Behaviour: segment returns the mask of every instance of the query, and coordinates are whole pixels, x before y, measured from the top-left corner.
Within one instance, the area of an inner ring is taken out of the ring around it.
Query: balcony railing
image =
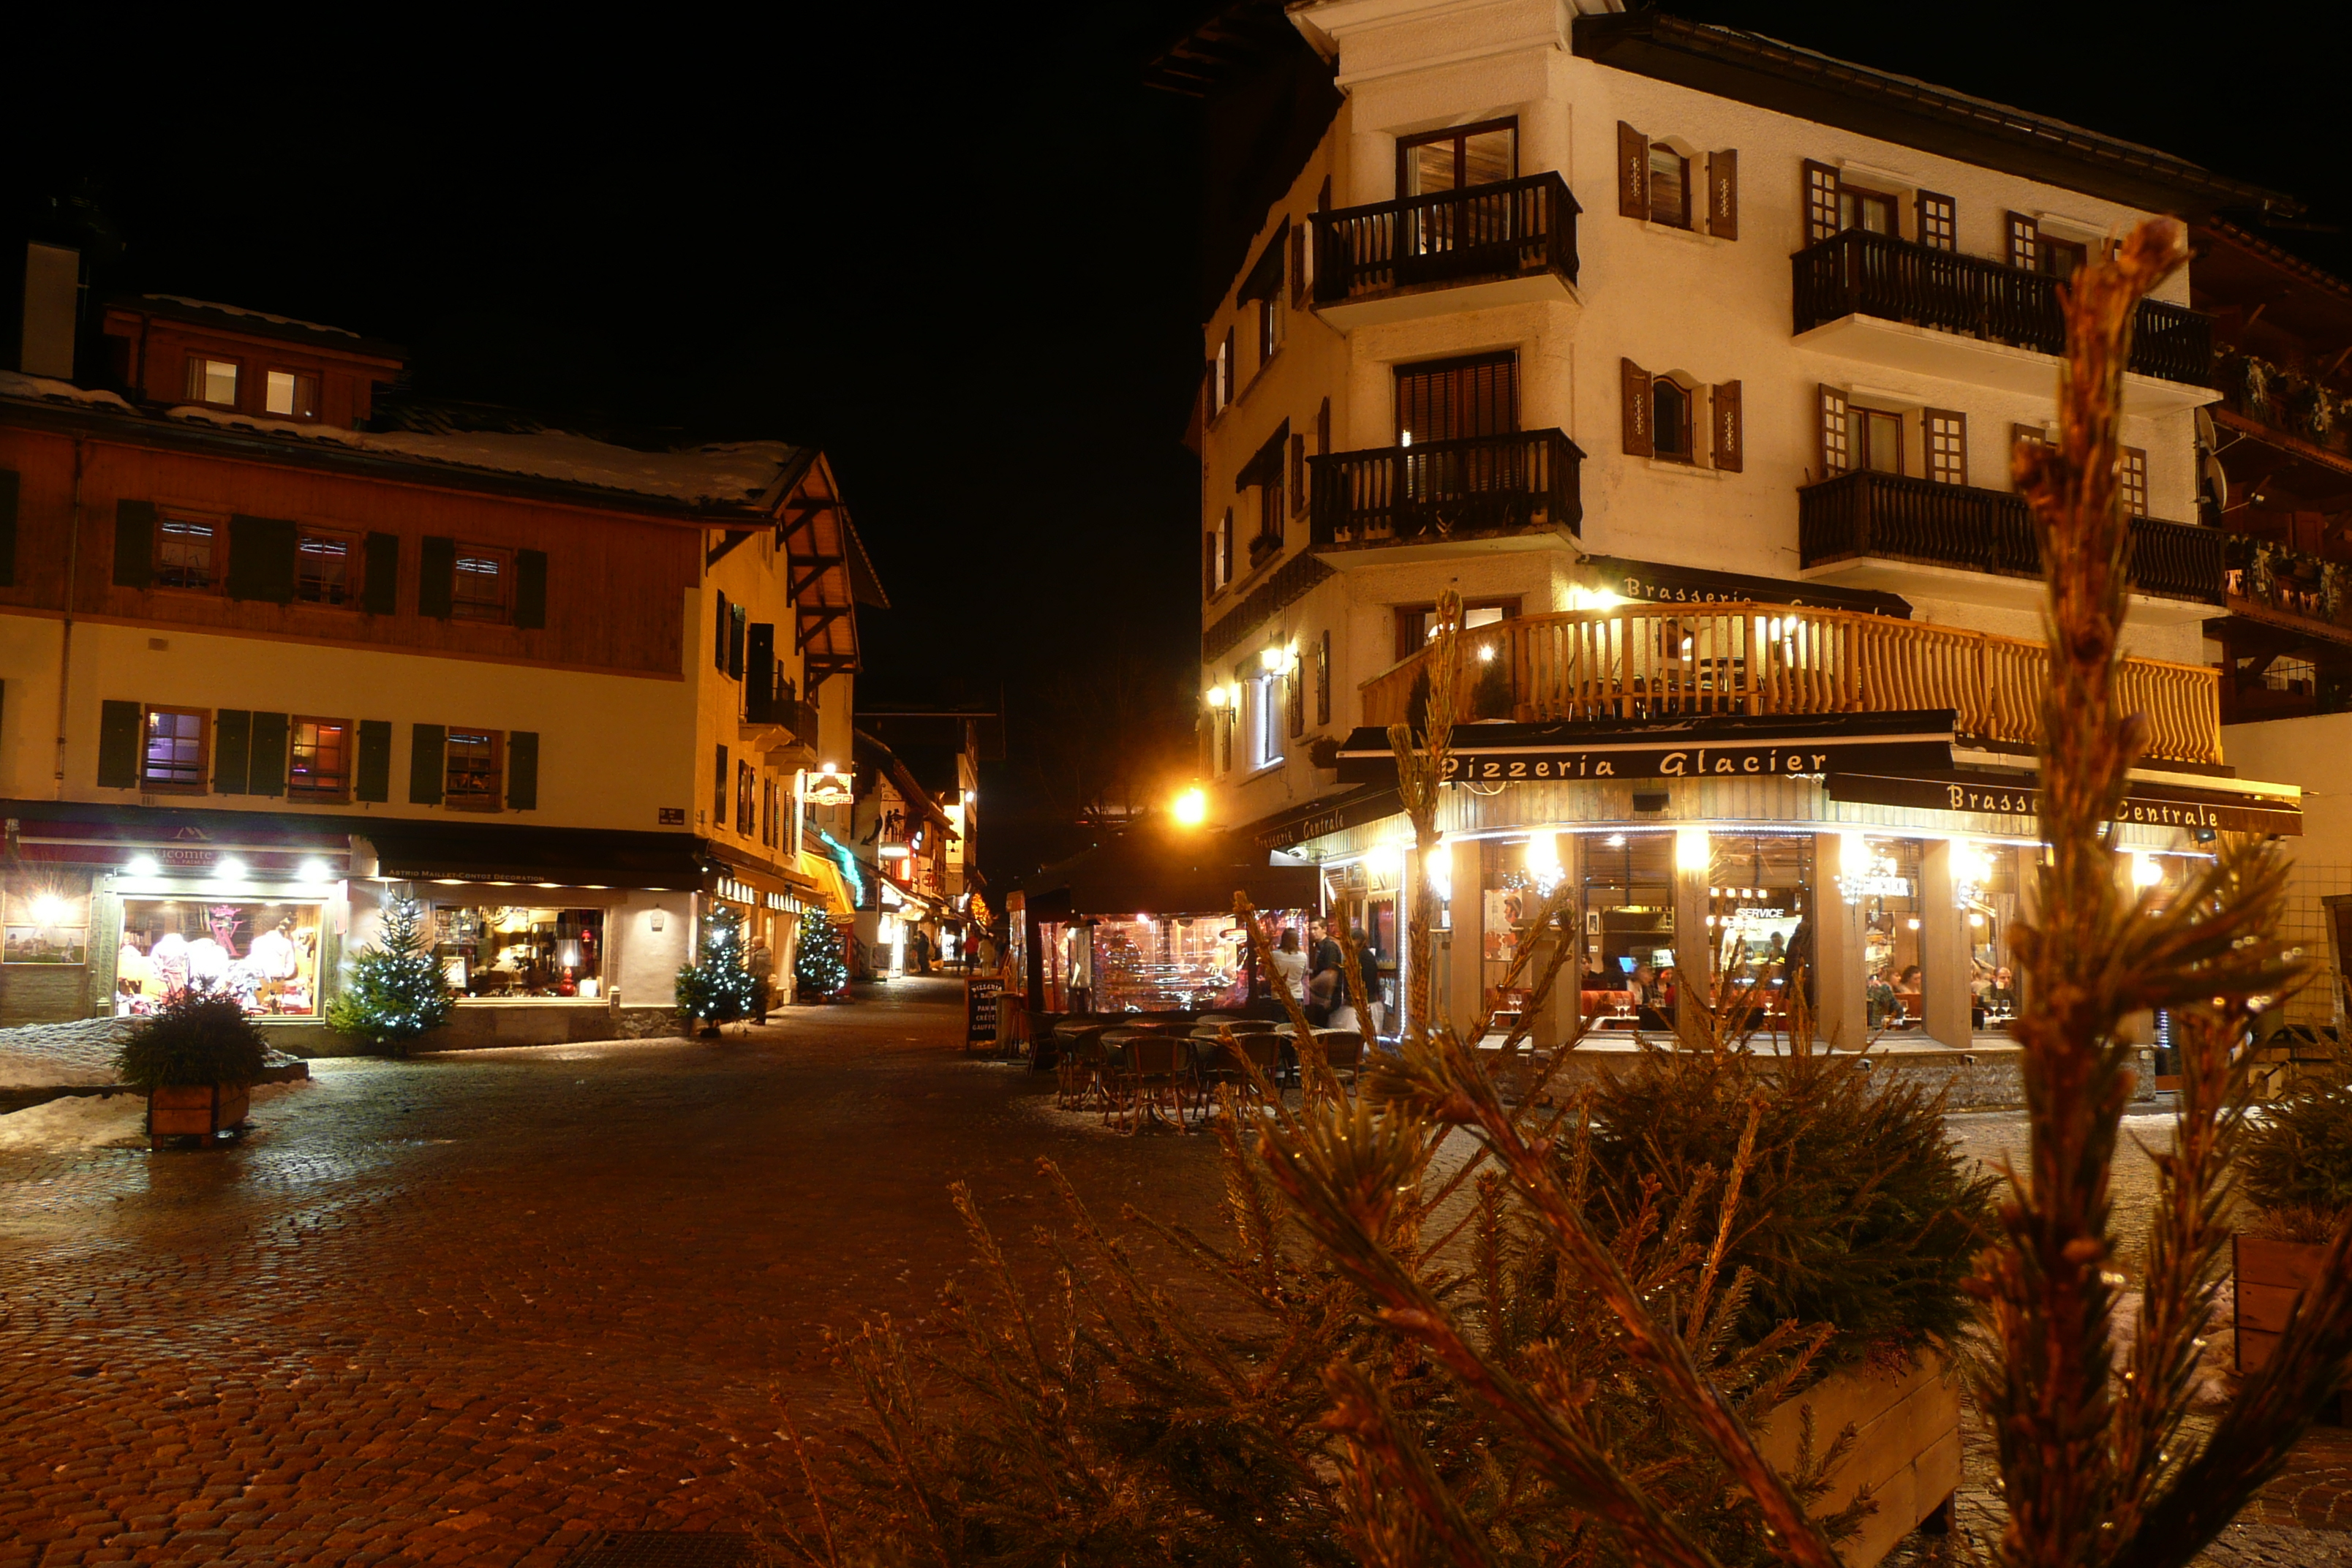
[[[1315,301],[1327,306],[1391,290],[1554,273],[1572,283],[1577,275],[1575,219],[1580,209],[1559,173],[1547,173],[1518,179],[1314,215],[1316,253]]]
[[[1580,449],[1559,429],[1549,429],[1343,453],[1312,458],[1312,544],[1318,549],[1436,542],[1548,530],[1580,529]]]
[[[2064,351],[2065,331],[2054,278],[1862,229],[1848,230],[1793,256],[1795,331],[1800,333],[1855,312],[1933,328],[2057,354]],[[2139,307],[2128,369],[2154,377],[2195,385],[2210,385],[2212,365],[2210,317],[2178,305],[2145,300]]]
[[[2026,504],[2020,495],[1865,470],[1855,470],[1799,489],[1801,563],[1805,569],[1857,557],[1889,558],[2017,577],[2041,576],[2040,547]],[[2129,519],[2131,584],[2140,593],[2214,605],[2223,602],[2225,534],[2217,529],[2137,517]]]
[[[1888,616],[1775,605],[1643,605],[1517,617],[1464,633],[1457,647],[1465,718],[1497,678],[1487,673],[1499,664],[1509,684],[1509,717],[1525,721],[1600,721],[1724,714],[1822,714],[1952,709],[1961,737],[2016,746],[2037,744],[2049,663],[2044,644]],[[2195,763],[2220,763],[2217,670],[2204,667],[2126,658],[2118,690],[2126,710],[2148,715],[2150,758]],[[1363,684],[1362,723],[1381,727],[1412,719],[1413,688],[1433,651],[1425,649]]]

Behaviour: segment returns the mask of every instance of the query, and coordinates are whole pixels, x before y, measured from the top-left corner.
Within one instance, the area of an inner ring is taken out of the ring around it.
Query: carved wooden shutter
[[[1642,133],[1622,121],[1617,125],[1617,176],[1621,216],[1646,219],[1649,216],[1648,169],[1648,141]]]
[[[1654,455],[1652,397],[1652,375],[1627,359],[1621,359],[1621,378],[1622,399],[1622,449],[1626,454],[1648,458]]]
[[[1735,472],[1743,471],[1744,444],[1741,410],[1741,383],[1737,380],[1715,385],[1711,401],[1711,424],[1713,435],[1713,464],[1719,470]]]
[[[2029,271],[2036,269],[2038,258],[2038,225],[2034,218],[2013,212],[2005,214],[2008,265]]]
[[[1853,467],[1851,419],[1847,397],[1838,389],[1825,384],[1819,387],[1821,452],[1824,477],[1846,471]]]
[[[1966,414],[1955,411],[1928,408],[1923,413],[1927,473],[1930,481],[1956,485],[1967,484]]]
[[[1710,234],[1717,238],[1735,240],[1738,237],[1737,150],[1724,150],[1709,153],[1707,161],[1707,227]]]
[[[1840,231],[1840,178],[1837,169],[1808,159],[1803,164],[1803,195],[1807,243],[1811,244],[1832,237]]]

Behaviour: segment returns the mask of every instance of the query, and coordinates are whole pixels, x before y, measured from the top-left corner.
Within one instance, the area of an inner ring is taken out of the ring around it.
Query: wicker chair
[[[1090,1109],[1104,1097],[1103,1068],[1104,1062],[1103,1037],[1108,1026],[1096,1026],[1062,1038],[1056,1063],[1057,1084],[1056,1105],[1063,1110]]]
[[[1352,1085],[1358,1080],[1365,1048],[1362,1034],[1357,1031],[1318,1031],[1316,1037],[1335,1076],[1340,1076]]]
[[[1192,1074],[1182,1038],[1175,1034],[1147,1030],[1129,1035],[1120,1045],[1120,1059],[1105,1077],[1108,1092],[1105,1121],[1119,1125],[1129,1134],[1139,1131],[1147,1114],[1156,1117],[1162,1105],[1174,1109],[1176,1126],[1183,1126],[1187,1091],[1192,1086]]]

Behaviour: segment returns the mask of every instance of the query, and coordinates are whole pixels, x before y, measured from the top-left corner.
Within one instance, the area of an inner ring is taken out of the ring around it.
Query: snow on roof
[[[113,392],[80,387],[68,382],[0,370],[0,395],[66,401],[89,405],[109,406],[131,413],[131,405],[121,397]]]
[[[314,322],[219,302],[162,293],[149,293],[142,297],[147,300],[254,319],[278,325],[351,338],[357,341],[362,335],[344,328]]]

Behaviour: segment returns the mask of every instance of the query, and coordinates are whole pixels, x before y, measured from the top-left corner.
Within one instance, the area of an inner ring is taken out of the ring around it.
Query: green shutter
[[[221,710],[216,715],[214,753],[213,792],[224,795],[241,795],[248,793],[253,715],[247,710]]]
[[[238,514],[230,518],[227,595],[231,599],[290,604],[295,595],[298,542],[296,523],[289,521]]]
[[[442,802],[446,757],[446,727],[439,725],[419,723],[413,725],[411,770],[408,798],[411,803],[433,805]]]
[[[16,470],[0,469],[0,586],[15,586],[17,522],[20,491],[20,478]]]
[[[421,541],[418,612],[423,616],[446,619],[453,615],[457,547],[454,538],[427,536]]]
[[[253,713],[250,771],[250,794],[278,797],[285,794],[288,773],[288,750],[289,716],[283,713],[258,712]]]
[[[533,731],[509,731],[507,742],[508,805],[514,810],[535,810],[538,805],[538,783],[540,734]]]
[[[384,721],[362,721],[358,727],[358,750],[354,775],[354,799],[362,802],[385,803],[390,799],[389,788],[392,745],[392,724]]]
[[[137,787],[142,721],[142,705],[134,701],[104,700],[101,706],[97,782],[100,787],[127,789]]]
[[[542,628],[546,626],[548,556],[543,551],[518,550],[516,556],[517,574],[513,624],[520,628]]]
[[[152,584],[153,543],[156,526],[156,510],[151,502],[121,500],[117,504],[112,584],[143,590]]]
[[[395,534],[371,532],[366,536],[362,588],[362,605],[367,613],[381,615],[396,614],[400,548],[400,538]]]

